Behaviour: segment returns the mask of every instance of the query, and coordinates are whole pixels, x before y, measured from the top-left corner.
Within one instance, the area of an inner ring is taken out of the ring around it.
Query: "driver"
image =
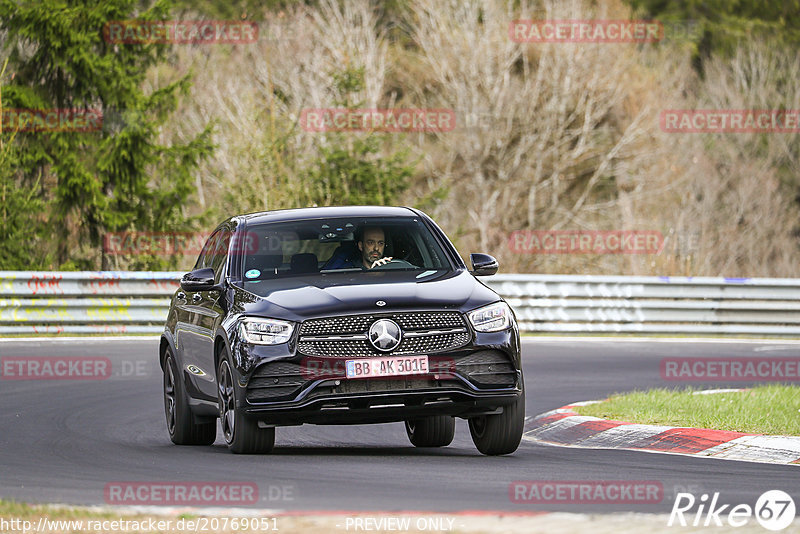
[[[347,252],[340,247],[328,261],[322,270],[335,269],[359,268],[366,270],[386,264],[392,261],[392,257],[383,257],[386,243],[384,230],[378,226],[367,226],[361,229],[360,236],[356,242],[358,249],[358,255],[355,251]]]
[[[382,228],[378,227],[364,227],[361,239],[357,244],[361,253],[362,267],[365,269],[371,269],[389,263],[393,257],[384,257],[385,239],[385,234]]]

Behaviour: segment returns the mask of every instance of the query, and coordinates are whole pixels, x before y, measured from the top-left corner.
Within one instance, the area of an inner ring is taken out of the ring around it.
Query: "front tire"
[[[165,353],[163,388],[167,428],[172,442],[178,445],[212,445],[216,438],[216,419],[209,422],[196,423],[190,409],[185,389],[181,380],[174,357],[169,347]]]
[[[225,441],[230,451],[239,454],[262,454],[271,452],[274,446],[275,434],[275,428],[260,428],[255,420],[245,417],[236,406],[236,390],[231,369],[227,359],[223,355],[218,370],[218,393],[221,424]]]
[[[453,440],[455,432],[455,418],[451,416],[434,416],[405,421],[405,426],[407,434],[411,443],[417,447],[441,447],[449,445]]]
[[[525,396],[524,390],[513,404],[505,406],[502,414],[480,416],[469,418],[468,422],[471,436],[478,450],[485,455],[501,455],[513,453],[519,446],[524,428],[525,406]]]

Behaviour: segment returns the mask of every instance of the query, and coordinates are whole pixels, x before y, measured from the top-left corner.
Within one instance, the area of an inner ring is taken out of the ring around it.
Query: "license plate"
[[[346,378],[366,378],[426,374],[429,372],[428,365],[428,355],[422,356],[398,357],[385,357],[351,360],[346,360]]]

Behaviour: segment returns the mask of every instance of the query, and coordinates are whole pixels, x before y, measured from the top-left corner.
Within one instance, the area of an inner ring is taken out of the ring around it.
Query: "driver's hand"
[[[384,265],[390,262],[394,258],[390,257],[385,257],[374,261],[372,264],[373,265],[369,268],[373,268]]]

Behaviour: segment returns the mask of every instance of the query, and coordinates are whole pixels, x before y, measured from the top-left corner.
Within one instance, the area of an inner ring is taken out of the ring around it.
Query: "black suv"
[[[235,453],[267,453],[273,448],[276,426],[304,424],[356,424],[404,421],[412,445],[437,448],[452,443],[456,417],[468,419],[471,436],[479,451],[487,455],[508,454],[518,449],[523,429],[525,404],[518,328],[512,310],[498,295],[474,277],[495,274],[499,265],[492,256],[472,253],[470,272],[442,230],[426,215],[414,209],[394,207],[329,207],[274,211],[232,217],[221,224],[208,239],[193,270],[181,279],[181,287],[173,296],[159,351],[168,431],[174,444],[211,445],[216,439],[218,417],[228,448]]]

